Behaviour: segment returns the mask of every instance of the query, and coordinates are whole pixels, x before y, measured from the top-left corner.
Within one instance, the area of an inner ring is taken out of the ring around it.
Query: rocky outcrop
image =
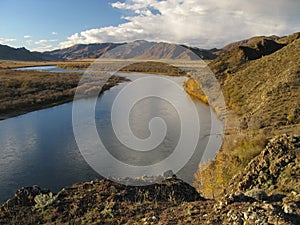
[[[299,181],[300,173],[300,136],[294,135],[282,135],[272,139],[261,153],[251,161],[243,171],[232,180],[233,191],[247,191],[255,189],[262,189],[267,191],[270,193],[274,192],[289,193],[293,191],[299,194],[300,192],[300,179]]]
[[[300,194],[292,193],[288,196],[284,195],[268,195],[261,190],[243,193],[229,194],[223,198],[218,200],[208,200],[201,197],[194,188],[172,175],[168,177],[165,181],[161,181],[151,185],[136,187],[123,185],[107,180],[96,180],[75,185],[63,189],[55,195],[48,190],[44,190],[36,186],[23,188],[16,192],[15,196],[0,207],[0,224],[158,224],[162,225],[169,224],[216,224],[216,225],[227,224],[299,224],[300,220],[299,213]]]
[[[294,193],[288,196],[275,197],[276,195],[267,196],[265,192],[263,195],[264,197],[263,199],[259,199],[247,196],[246,194],[241,193],[233,195],[227,195],[215,210],[222,215],[222,213],[225,221],[227,221],[223,224],[277,224],[297,224],[300,222],[299,211],[300,209],[299,204],[299,200],[300,195]],[[288,205],[287,203],[291,197],[295,199]],[[227,208],[226,214],[222,210],[223,208]],[[259,191],[260,195],[263,192]]]
[[[0,207],[0,224],[25,224],[64,223],[102,223],[106,224],[110,223],[117,224],[132,220],[139,221],[143,217],[151,215],[158,218],[154,216],[162,212],[167,207],[195,201],[205,201],[193,187],[179,179],[174,175],[161,182],[145,186],[128,186],[113,182],[106,179],[93,181],[74,185],[71,187],[65,188],[56,194],[51,193],[49,190],[43,190],[36,186],[23,188],[17,191],[13,198],[9,200]]]

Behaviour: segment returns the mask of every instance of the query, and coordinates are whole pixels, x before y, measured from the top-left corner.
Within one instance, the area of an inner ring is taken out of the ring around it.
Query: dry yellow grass
[[[225,135],[223,139],[223,144],[221,149],[211,164],[205,166],[201,165],[199,170],[195,175],[195,184],[200,191],[210,197],[224,194],[224,190],[228,191],[228,186],[233,176],[245,168],[250,160],[263,150],[267,139],[272,139],[275,135],[286,134],[300,134],[300,78],[299,74],[300,68],[300,59],[299,55],[300,47],[300,39],[295,40],[285,47],[267,56],[248,62],[242,68],[233,68],[237,70],[225,78],[221,77],[223,82],[222,89],[225,97],[227,108],[227,121],[225,129]]]

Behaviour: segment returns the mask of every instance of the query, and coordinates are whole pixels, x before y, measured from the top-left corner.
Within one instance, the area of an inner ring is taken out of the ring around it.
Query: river
[[[13,196],[16,190],[24,186],[38,185],[50,189],[55,192],[66,186],[70,186],[74,183],[86,181],[102,177],[93,170],[85,160],[80,152],[75,139],[72,124],[72,102],[49,108],[36,111],[12,118],[0,121],[0,203]],[[141,154],[124,154],[128,149],[121,144],[114,134],[110,120],[112,104],[117,95],[129,82],[118,85],[103,93],[96,102],[95,119],[98,131],[101,130],[101,138],[106,148],[111,149],[112,154],[122,161],[136,165],[153,163],[163,159],[172,153],[181,133],[178,114],[173,106],[159,99],[149,98],[135,105],[130,114],[130,123],[132,131],[141,138],[146,138],[149,134],[148,124],[150,119],[160,114],[166,123],[168,129],[165,140],[159,145],[153,154],[148,154],[146,158]],[[220,147],[222,140],[220,133],[222,132],[222,124],[210,108],[198,101],[194,101],[199,117],[201,128],[197,147],[190,161],[178,172],[178,176],[184,178],[186,182],[192,183],[193,175],[197,168],[205,149],[209,149],[202,160],[206,161],[213,158]],[[133,81],[143,77],[155,76],[165,78],[166,76],[129,73],[123,73],[119,75],[125,76]],[[76,100],[84,115],[84,111],[91,103],[91,99]],[[171,77],[167,77],[181,86],[186,77]],[[29,68],[25,69],[57,71],[55,67],[46,66],[45,67]],[[167,86],[164,90],[156,90],[166,92],[173,90]],[[187,94],[185,101],[193,101]],[[211,130],[211,121],[215,122]],[[206,145],[210,137],[210,143]],[[60,68],[59,72],[65,71]]]

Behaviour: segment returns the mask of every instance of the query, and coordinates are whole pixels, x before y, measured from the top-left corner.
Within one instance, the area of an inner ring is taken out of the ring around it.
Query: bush
[[[48,194],[40,194],[36,196],[35,196],[34,200],[36,204],[34,205],[35,209],[39,210],[43,210],[48,207],[58,202],[57,200],[57,196],[51,192]]]

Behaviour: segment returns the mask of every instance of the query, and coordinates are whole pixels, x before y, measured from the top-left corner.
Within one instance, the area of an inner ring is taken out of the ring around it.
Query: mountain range
[[[261,47],[256,46],[259,41],[263,40],[264,49],[275,51],[282,47],[284,45],[277,41],[283,38],[274,35],[267,37],[263,36],[257,37],[253,37],[248,39],[235,42],[229,44],[220,49],[200,49],[200,48],[183,45],[160,42],[150,42],[143,40],[139,40],[127,43],[103,43],[83,44],[79,44],[66,48],[43,52],[30,51],[23,47],[21,48],[15,48],[5,45],[0,45],[0,60],[10,60],[33,61],[57,61],[76,60],[90,58],[97,58],[130,59],[176,59],[195,60],[199,59],[208,60],[216,59],[220,55],[229,52],[234,48],[234,54],[239,54],[238,51],[243,51],[252,59],[261,58],[263,49],[259,51],[256,50]],[[224,62],[224,61],[223,57],[220,61]]]
[[[21,48],[15,48],[5,45],[1,45],[0,43],[0,60],[8,60],[27,61],[51,61],[56,60],[56,58],[51,56],[52,55],[46,55],[42,53],[38,52],[32,52],[23,47]]]
[[[90,58],[99,58],[130,59],[177,59],[196,60],[200,58],[204,60],[211,60],[216,58],[220,54],[228,51],[232,48],[230,47],[239,44],[239,42],[228,45],[221,49],[216,49],[216,48],[208,50],[184,45],[174,44],[162,42],[150,42],[143,40],[139,40],[129,43],[103,43],[83,44],[79,44],[66,48],[43,52],[30,51],[23,47],[21,48],[15,48],[5,45],[0,45],[0,60],[9,60],[32,61],[57,61],[74,60]],[[247,44],[247,41],[242,42]]]
[[[200,58],[203,59],[212,59],[216,58],[216,49],[210,50],[201,49],[182,45],[159,42],[150,42],[142,40],[138,40],[130,43],[104,43],[82,44],[78,44],[67,48],[44,52],[32,52],[24,48],[14,48],[4,45],[0,45],[0,59],[5,60],[39,61],[57,61],[74,60],[90,58],[97,58],[102,57],[106,58],[123,59],[180,59],[195,60]]]

